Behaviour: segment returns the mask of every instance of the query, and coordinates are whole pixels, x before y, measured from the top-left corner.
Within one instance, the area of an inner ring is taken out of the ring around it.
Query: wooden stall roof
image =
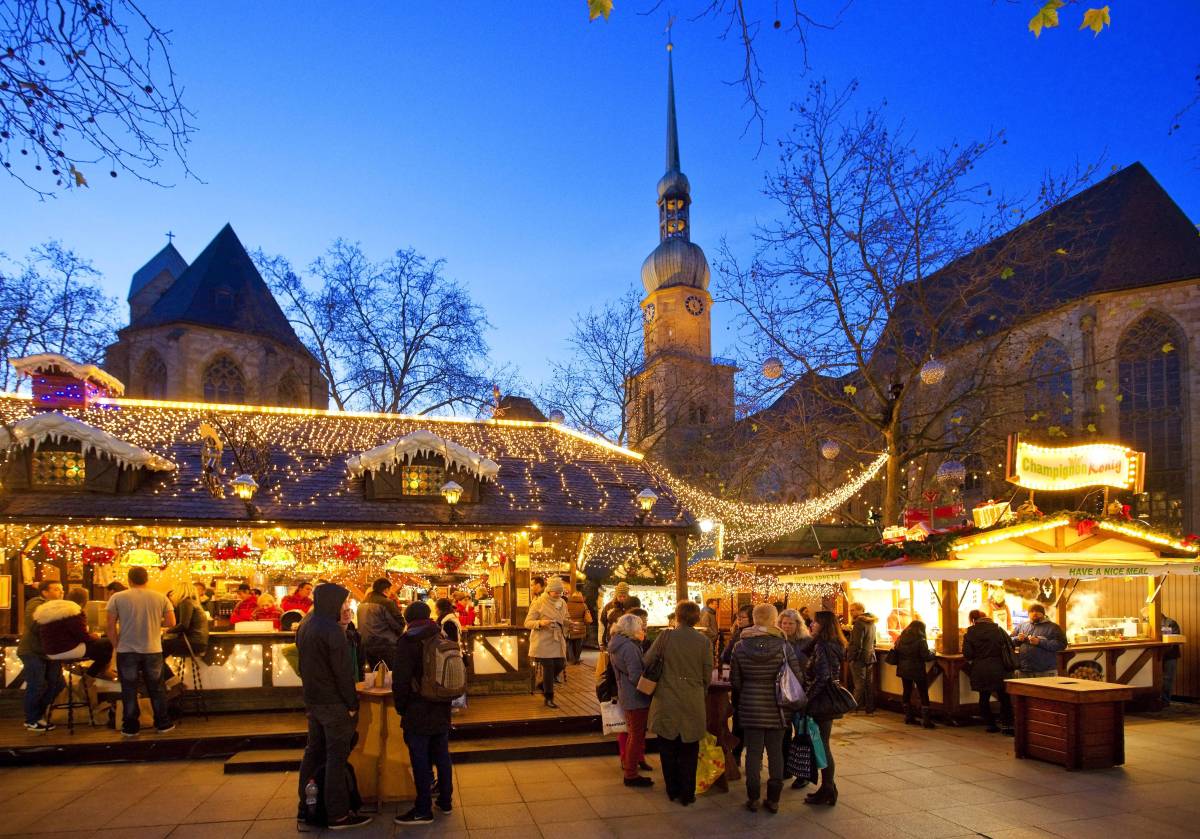
[[[177,470],[145,483],[129,495],[71,491],[5,491],[0,497],[0,522],[174,521],[218,525],[320,525],[358,527],[451,527],[448,505],[441,499],[365,500],[362,478],[351,478],[346,463],[351,456],[422,428],[498,462],[501,468],[494,482],[484,482],[478,503],[460,503],[454,529],[486,528],[519,529],[532,525],[577,530],[685,531],[695,524],[667,486],[657,481],[637,453],[586,437],[556,424],[524,421],[443,419],[383,414],[358,414],[300,409],[108,399],[90,408],[61,411],[176,463]],[[255,516],[227,488],[237,470],[229,446],[221,459],[226,498],[214,498],[202,480],[200,425],[215,420],[237,437],[253,434],[270,448],[270,467],[254,500]],[[6,395],[0,399],[0,422],[11,423],[35,413],[30,399]],[[637,492],[649,486],[659,498],[645,522],[638,522]]]

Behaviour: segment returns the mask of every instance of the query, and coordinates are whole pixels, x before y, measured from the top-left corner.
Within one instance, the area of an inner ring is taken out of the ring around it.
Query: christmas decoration
[[[113,563],[116,556],[116,551],[111,548],[93,546],[89,546],[83,550],[81,557],[83,563],[87,565],[108,565]]]
[[[833,461],[839,456],[841,449],[840,444],[833,440],[826,440],[820,444],[820,454],[827,460]]]
[[[356,561],[362,554],[362,548],[356,541],[349,540],[332,545],[331,549],[334,555],[341,561],[347,563]]]
[[[935,479],[939,484],[948,489],[962,485],[966,477],[966,470],[964,465],[960,462],[956,460],[949,460],[942,463],[938,468],[935,474]]]
[[[768,379],[775,380],[780,378],[784,372],[784,368],[781,360],[777,357],[770,357],[763,362],[762,371],[763,375]]]
[[[945,363],[937,359],[931,358],[920,369],[919,373],[922,383],[928,385],[935,385],[939,383],[944,379],[947,369]]]
[[[172,472],[177,468],[175,464],[159,456],[76,419],[57,412],[47,412],[33,415],[12,423],[6,428],[0,426],[0,448],[8,449],[32,445],[35,449],[47,440],[56,443],[65,440],[79,442],[85,455],[93,453],[110,458],[129,468],[142,468],[154,471]]]

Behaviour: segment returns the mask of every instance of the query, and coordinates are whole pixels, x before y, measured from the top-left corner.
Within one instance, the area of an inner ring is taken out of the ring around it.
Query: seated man
[[[17,652],[23,667],[23,673],[26,685],[24,700],[25,726],[28,731],[43,733],[55,728],[45,718],[49,707],[64,685],[61,665],[57,662],[46,659],[42,645],[40,629],[34,618],[34,614],[44,603],[61,600],[64,592],[61,582],[54,580],[43,580],[38,586],[38,594],[25,604],[24,625]]]

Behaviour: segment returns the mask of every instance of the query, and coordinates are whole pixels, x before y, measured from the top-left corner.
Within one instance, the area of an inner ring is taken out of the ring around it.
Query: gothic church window
[[[145,398],[156,399],[165,398],[167,390],[167,368],[160,354],[152,348],[143,355],[139,364],[136,380],[136,392]]]
[[[1161,527],[1176,528],[1183,526],[1187,459],[1186,416],[1183,389],[1186,341],[1183,333],[1173,321],[1157,312],[1143,316],[1124,332],[1118,346],[1119,425],[1121,442],[1147,454],[1145,493],[1137,498],[1135,512]]]
[[[1025,413],[1030,423],[1042,428],[1056,427],[1065,432],[1072,426],[1072,400],[1073,394],[1070,357],[1064,346],[1058,341],[1047,339],[1038,348],[1031,357],[1027,373],[1028,383],[1025,389]]]
[[[280,405],[295,407],[303,407],[305,403],[302,384],[295,372],[290,370],[280,379],[277,391],[277,400]]]
[[[245,379],[240,367],[228,355],[219,355],[206,367],[203,377],[204,399],[209,402],[226,403],[245,403]]]

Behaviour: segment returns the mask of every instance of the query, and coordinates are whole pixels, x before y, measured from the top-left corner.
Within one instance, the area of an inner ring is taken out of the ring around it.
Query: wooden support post
[[[530,603],[530,541],[528,532],[522,530],[517,536],[514,560],[514,594],[515,600],[513,616],[513,625],[518,626],[523,626]]]
[[[1161,614],[1162,583],[1155,576],[1148,576],[1147,581],[1147,602],[1146,606],[1149,634],[1149,638],[1156,643],[1162,641],[1162,621]]]
[[[960,651],[959,622],[959,606],[958,581],[944,580],[941,584],[941,594],[940,601],[942,636],[942,653],[946,655],[957,655]],[[946,681],[944,689],[949,690],[950,680]]]
[[[584,534],[580,533],[574,541],[569,561],[569,572],[570,581],[568,594],[574,594],[577,588],[578,560],[581,547],[583,543]]]
[[[689,535],[685,533],[680,533],[673,536],[675,547],[675,561],[676,599],[680,601],[688,599],[687,572],[688,546]]]

